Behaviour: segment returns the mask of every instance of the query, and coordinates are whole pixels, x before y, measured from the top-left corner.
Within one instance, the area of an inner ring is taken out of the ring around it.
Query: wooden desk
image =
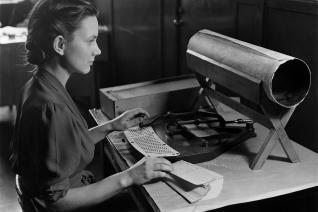
[[[281,147],[277,145],[261,170],[254,171],[249,168],[250,163],[257,152],[261,144],[261,138],[266,134],[266,129],[256,123],[255,125],[258,136],[242,143],[236,147],[213,160],[198,164],[199,165],[215,171],[223,175],[224,179],[223,189],[218,197],[214,199],[202,201],[191,205],[162,181],[142,186],[138,188],[134,188],[134,197],[139,205],[146,211],[150,210],[145,202],[146,200],[154,211],[207,211],[231,205],[259,200],[270,198],[318,186],[318,155],[310,150],[294,142],[292,142],[300,158],[301,163],[288,163]],[[124,170],[136,161],[134,157],[131,153],[131,147],[121,139],[122,132],[113,132],[107,136],[105,152],[111,162],[118,171]],[[222,114],[226,117],[236,118],[237,115]]]

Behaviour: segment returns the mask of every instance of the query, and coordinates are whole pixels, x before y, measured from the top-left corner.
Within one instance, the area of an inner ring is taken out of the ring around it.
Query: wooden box
[[[174,112],[182,112],[191,110],[197,99],[199,90],[199,84],[194,76],[190,75],[186,75],[158,80],[144,82],[119,86],[100,89],[100,97],[101,109],[109,118],[113,118],[130,109],[139,107],[148,111],[151,117],[157,115],[163,114],[169,111]]]

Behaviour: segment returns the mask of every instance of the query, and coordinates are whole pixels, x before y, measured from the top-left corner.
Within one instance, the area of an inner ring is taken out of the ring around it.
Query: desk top
[[[143,186],[144,192],[148,201],[153,207],[155,211],[206,211],[240,203],[249,202],[268,198],[286,194],[317,186],[318,184],[318,154],[294,142],[292,142],[301,161],[300,163],[290,163],[287,158],[278,141],[274,149],[265,163],[261,170],[251,170],[249,166],[259,149],[268,130],[259,124],[255,124],[257,138],[252,138],[244,142],[213,160],[197,164],[217,172],[224,176],[224,181],[223,188],[219,196],[213,199],[200,201],[194,204],[190,204],[179,195],[166,184],[162,181]],[[116,153],[120,155],[116,160],[122,160],[128,167],[137,161],[131,154],[131,148],[128,143],[121,140],[122,132],[114,132],[108,135],[108,141],[111,141],[111,145]],[[236,118],[233,113],[230,118]]]

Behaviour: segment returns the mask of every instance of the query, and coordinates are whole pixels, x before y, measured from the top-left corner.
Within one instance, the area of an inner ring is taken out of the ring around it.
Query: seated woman
[[[83,209],[88,209],[109,199],[128,187],[132,185],[140,185],[158,178],[165,177],[171,170],[171,163],[163,158],[147,158],[138,162],[132,167],[122,172],[118,173],[96,182],[92,173],[85,170],[86,165],[92,160],[94,152],[94,145],[104,138],[106,134],[114,130],[124,130],[137,124],[143,120],[143,116],[136,116],[141,113],[148,114],[147,112],[139,108],[128,111],[101,126],[89,129],[86,123],[66,90],[65,85],[71,74],[76,73],[87,74],[96,56],[101,53],[96,41],[98,33],[97,10],[90,0],[43,0],[38,2],[32,10],[28,26],[28,35],[26,45],[28,61],[37,66],[32,78],[25,85],[18,104],[16,123],[12,143],[12,154],[10,159],[14,170],[17,175],[17,190],[21,207],[25,211],[69,211]]]

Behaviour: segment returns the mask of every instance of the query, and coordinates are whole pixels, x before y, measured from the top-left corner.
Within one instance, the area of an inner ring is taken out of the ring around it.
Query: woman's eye
[[[90,43],[94,43],[96,41],[95,37],[94,39],[90,39],[89,42]]]

